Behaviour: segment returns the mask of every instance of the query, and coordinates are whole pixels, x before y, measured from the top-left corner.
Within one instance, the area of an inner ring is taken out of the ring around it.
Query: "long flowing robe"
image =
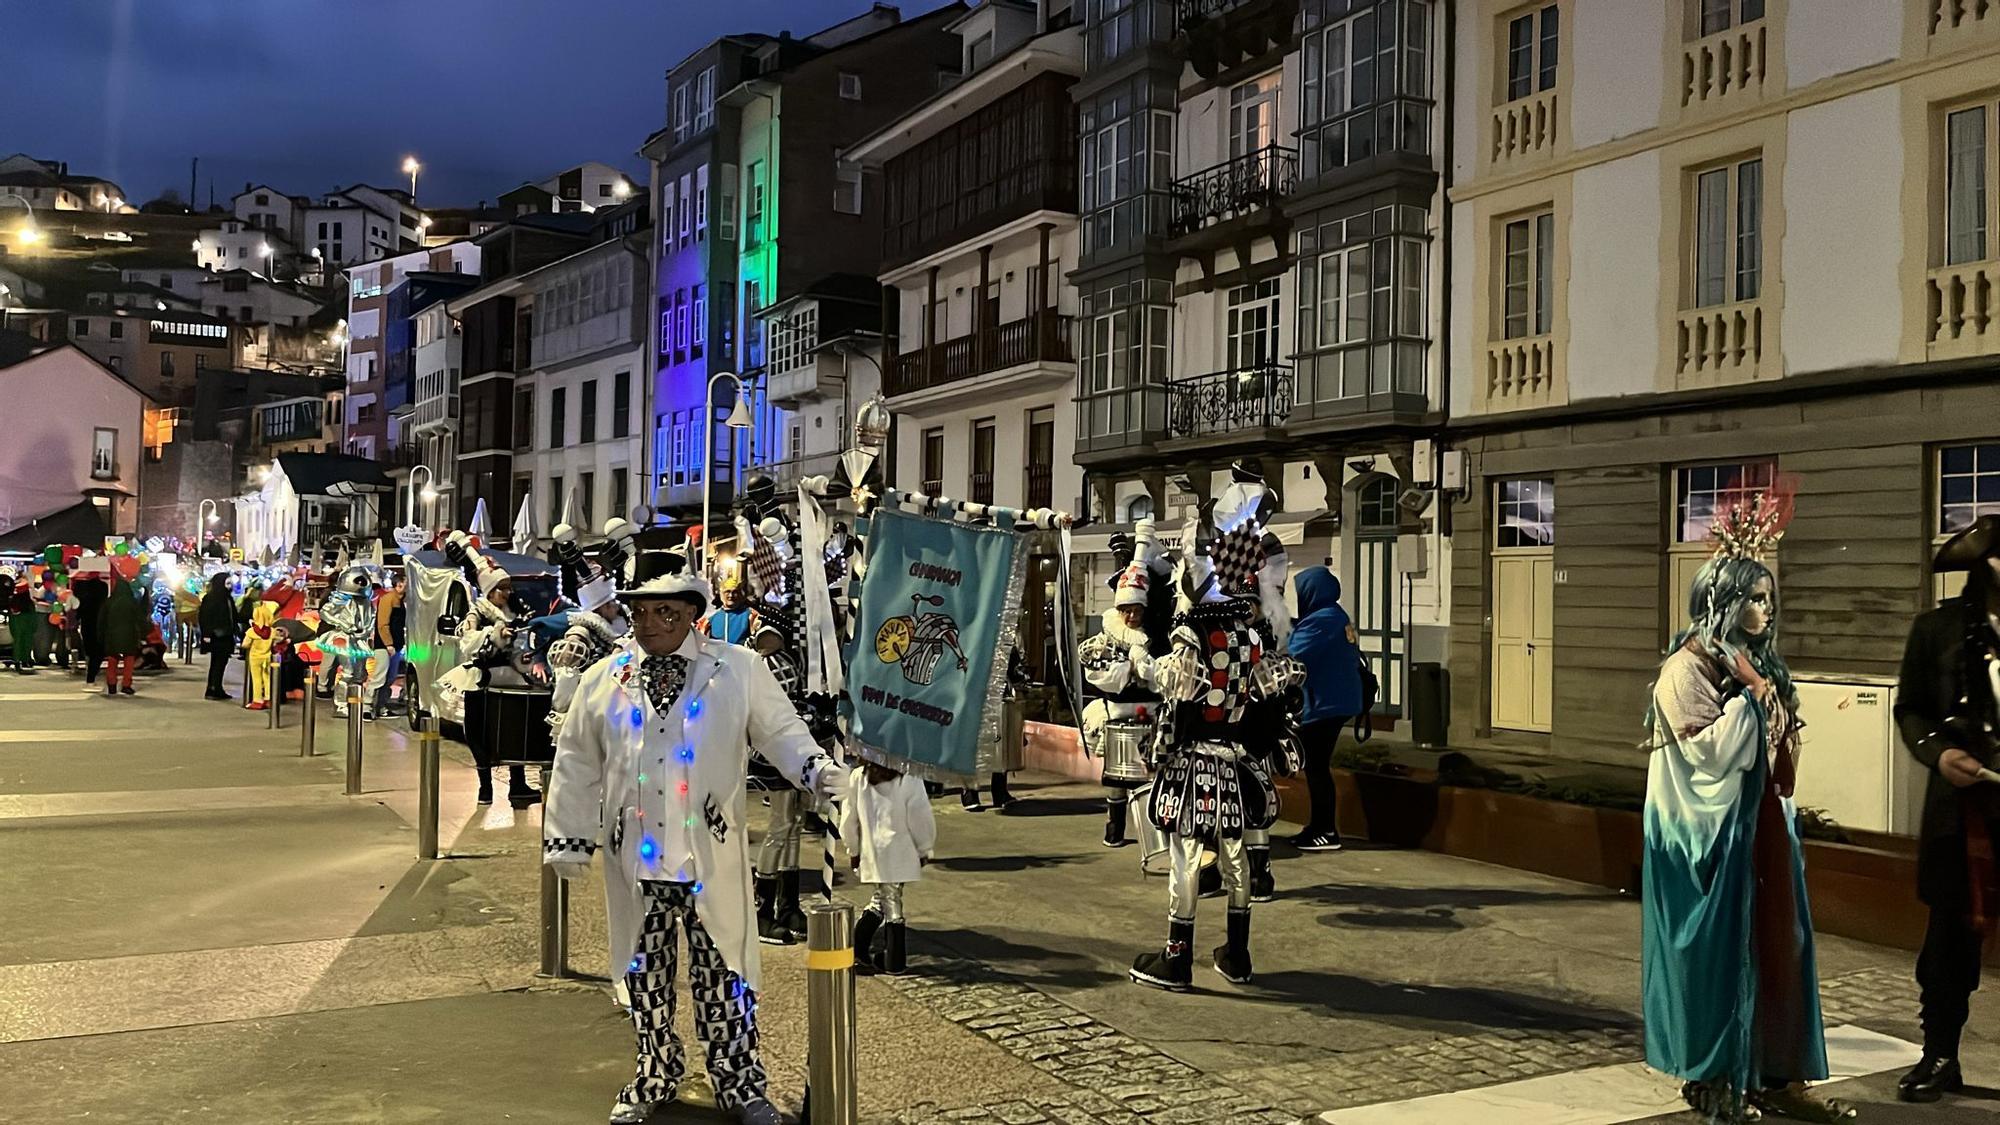
[[[1644,854],[1642,987],[1647,1061],[1653,1068],[1689,1081],[1725,1080],[1738,1091],[1827,1077],[1811,922],[1793,803],[1774,780],[1769,715],[1710,657],[1685,647],[1666,659],[1654,691],[1654,713],[1644,821]],[[1789,759],[1776,764],[1778,777],[1789,776]]]

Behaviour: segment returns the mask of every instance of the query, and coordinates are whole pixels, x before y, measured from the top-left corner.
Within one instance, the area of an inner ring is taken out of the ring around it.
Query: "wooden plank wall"
[[[1658,465],[1612,465],[1562,470],[1554,473],[1556,508],[1553,734],[1567,756],[1632,764],[1642,764],[1643,720],[1649,691],[1662,655],[1662,547],[1664,531],[1662,472]]]
[[[1488,736],[1490,714],[1488,676],[1490,636],[1484,621],[1488,611],[1489,519],[1490,485],[1479,472],[1477,452],[1468,449],[1468,478],[1473,484],[1464,497],[1455,501],[1452,512],[1451,588],[1447,664],[1450,681],[1449,731],[1451,739],[1482,738]]]
[[[1910,620],[1928,604],[1924,582],[1930,520],[1926,499],[1926,449],[1917,443],[1793,452],[1779,457],[1780,473],[1797,475],[1796,512],[1778,552],[1780,648],[1795,671],[1896,676]]]

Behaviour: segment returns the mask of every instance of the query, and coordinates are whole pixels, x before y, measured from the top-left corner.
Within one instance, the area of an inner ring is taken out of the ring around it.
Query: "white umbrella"
[[[512,525],[512,549],[517,552],[525,551],[531,546],[536,536],[531,493],[525,493]]]
[[[572,485],[565,493],[561,515],[561,522],[575,528],[580,526],[577,517],[576,490]]]
[[[474,512],[467,530],[467,534],[478,539],[483,545],[491,534],[490,519],[488,515],[486,500],[482,497],[477,500]]]

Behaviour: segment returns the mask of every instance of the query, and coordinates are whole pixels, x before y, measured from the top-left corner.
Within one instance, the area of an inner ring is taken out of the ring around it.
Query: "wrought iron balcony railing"
[[[892,357],[888,368],[885,391],[891,397],[1033,362],[1075,362],[1070,342],[1070,319],[1051,309],[1037,317],[1032,315],[1002,324],[988,331],[971,333]]]
[[[1291,367],[1273,364],[1239,370],[1218,372],[1177,381],[1169,385],[1168,432],[1174,438],[1214,436],[1261,428],[1268,429],[1283,426],[1295,403],[1295,386]]]
[[[1190,30],[1210,20],[1217,18],[1231,9],[1245,5],[1249,0],[1177,0],[1176,7],[1177,26],[1183,30]]]
[[[1291,188],[1298,178],[1298,150],[1273,144],[1176,180],[1171,188],[1172,210],[1169,223],[1169,237],[1181,237],[1223,220],[1274,207]]]

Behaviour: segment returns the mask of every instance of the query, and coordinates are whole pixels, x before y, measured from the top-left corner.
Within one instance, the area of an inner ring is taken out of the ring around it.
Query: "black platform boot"
[[[876,967],[873,951],[874,940],[883,922],[883,916],[872,907],[862,911],[858,917],[852,933],[852,945],[857,971],[865,975],[873,973]]]
[[[491,769],[479,769],[477,773],[478,781],[477,803],[481,805],[490,805],[493,801],[493,790]]]
[[[1140,954],[1129,971],[1130,980],[1142,985],[1177,992],[1189,991],[1192,986],[1192,943],[1194,935],[1194,921],[1171,918],[1169,938],[1162,950]]]
[[[1275,880],[1272,872],[1270,851],[1268,847],[1246,848],[1252,902],[1269,902],[1275,899]]]
[[[781,909],[776,915],[778,922],[785,927],[791,943],[805,941],[807,934],[807,920],[801,904],[801,872],[795,869],[783,873],[784,895]],[[816,885],[819,881],[816,876],[813,881]]]
[[[991,774],[991,783],[989,791],[989,805],[997,811],[1004,811],[1016,801],[1009,792],[1007,774],[1003,772]]]
[[[756,921],[756,939],[767,945],[796,945],[799,940],[792,936],[792,928],[784,924],[784,916],[798,908],[798,873],[794,871],[781,871],[776,875],[760,875],[757,882],[764,886],[762,896],[769,906],[759,911]]]
[[[1214,949],[1214,967],[1218,973],[1233,984],[1248,984],[1252,978],[1252,964],[1248,945],[1249,939],[1251,911],[1247,908],[1232,908],[1227,911],[1227,943]]]
[[[756,881],[757,917],[759,942],[776,946],[792,944],[789,932],[779,919],[780,899],[782,894],[780,877],[773,875],[757,875]]]
[[[509,766],[509,802],[512,807],[518,809],[528,808],[541,801],[541,793],[526,782],[524,766]]]
[[[1107,799],[1107,817],[1103,843],[1108,848],[1119,848],[1132,843],[1125,835],[1129,806],[1129,796],[1125,799]]]
[[[885,947],[876,963],[882,974],[890,976],[899,976],[907,974],[906,947],[906,927],[904,922],[887,922],[882,927]]]

